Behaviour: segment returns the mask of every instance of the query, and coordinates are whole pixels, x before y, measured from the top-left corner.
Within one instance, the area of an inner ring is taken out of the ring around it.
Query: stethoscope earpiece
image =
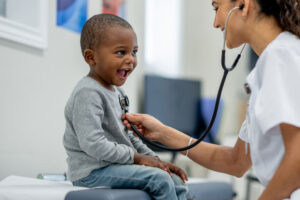
[[[246,45],[246,43],[244,44],[242,49],[238,55],[230,68],[227,67],[225,63],[226,51],[225,47],[226,45],[227,27],[229,19],[231,15],[235,10],[239,9],[243,9],[245,5],[246,4],[242,4],[242,5],[232,8],[229,12],[226,18],[224,30],[223,48],[222,51],[221,61],[222,67],[225,71],[226,72],[232,71],[236,66],[239,61],[240,58],[242,53],[243,52]]]

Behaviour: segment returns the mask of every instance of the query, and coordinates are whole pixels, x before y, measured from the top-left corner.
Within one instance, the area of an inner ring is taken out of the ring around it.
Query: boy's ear
[[[90,49],[85,49],[84,52],[84,58],[87,63],[91,66],[94,66],[96,64],[95,60],[94,51]]]

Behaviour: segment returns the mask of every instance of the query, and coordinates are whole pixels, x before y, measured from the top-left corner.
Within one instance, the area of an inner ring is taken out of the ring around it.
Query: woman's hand
[[[162,161],[157,157],[143,155],[138,153],[135,153],[134,156],[134,163],[139,165],[143,165],[152,167],[156,167],[161,169],[167,172],[172,176],[172,173],[176,174],[181,178],[183,182],[185,182],[189,179],[188,178],[185,172],[180,168],[172,164]]]
[[[148,139],[151,140],[159,141],[159,139],[161,135],[161,131],[165,126],[160,121],[153,117],[149,115],[145,114],[126,114],[122,116],[122,118],[123,122],[128,129],[132,129],[129,123],[130,122],[137,127],[136,128]]]

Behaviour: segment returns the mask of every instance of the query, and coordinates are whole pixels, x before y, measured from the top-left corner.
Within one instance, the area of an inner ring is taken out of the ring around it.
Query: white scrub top
[[[260,182],[266,187],[273,176],[285,154],[285,150],[280,128],[280,123],[285,123],[300,127],[300,40],[294,35],[288,32],[283,32],[274,40],[268,45],[259,58],[255,67],[247,77],[247,82],[251,91],[246,119],[241,129],[239,137],[244,141],[250,145],[250,153],[253,167]]]

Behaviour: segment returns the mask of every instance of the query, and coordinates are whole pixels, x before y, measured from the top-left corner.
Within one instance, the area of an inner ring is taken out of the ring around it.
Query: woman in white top
[[[212,4],[216,12],[214,27],[219,28],[223,31],[227,14],[233,7],[245,5],[232,14],[228,23],[227,44],[228,48],[235,48],[244,43],[249,43],[259,57],[256,66],[246,78],[251,91],[247,116],[234,147],[227,147],[203,142],[188,151],[188,158],[207,168],[240,177],[252,166],[255,170],[257,177],[266,188],[260,198],[262,200],[300,199],[300,161],[300,38],[300,0],[213,0]],[[128,114],[124,123],[129,127],[127,120],[133,122],[147,138],[158,141],[170,147],[184,147],[191,141],[189,136],[163,124],[151,116],[142,114]],[[187,152],[180,152],[186,154]]]

